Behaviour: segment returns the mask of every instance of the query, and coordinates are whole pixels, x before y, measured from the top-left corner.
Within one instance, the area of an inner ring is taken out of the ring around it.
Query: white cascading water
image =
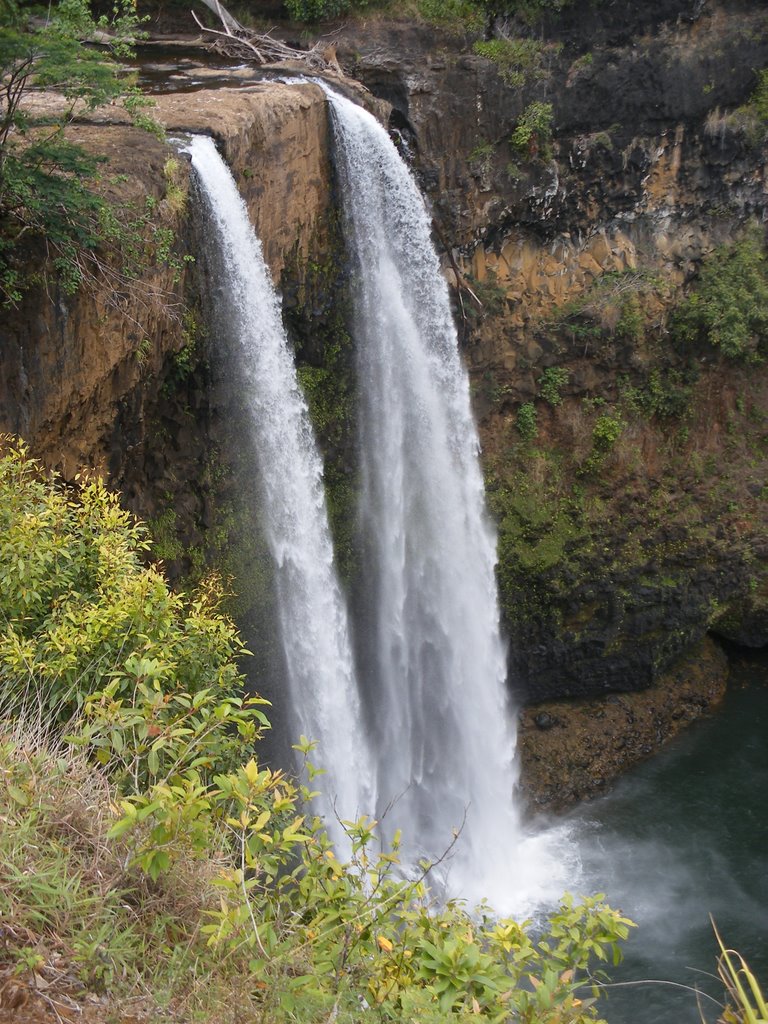
[[[385,130],[368,112],[324,86],[330,105],[348,241],[352,257],[363,487],[361,524],[368,555],[366,583],[370,590],[365,696],[372,725],[376,808],[389,834],[402,827],[405,855],[438,857],[464,822],[445,880],[447,890],[472,902],[486,897],[499,911],[525,912],[558,896],[574,868],[567,835],[559,831],[526,835],[515,802],[515,730],[506,695],[506,655],[500,633],[495,574],[495,536],[486,516],[477,434],[470,407],[468,379],[461,363],[447,288],[430,235],[430,222],[421,194]]]
[[[370,810],[369,757],[361,723],[360,700],[354,674],[345,606],[335,572],[322,483],[322,465],[282,321],[279,301],[264,260],[262,250],[233,177],[209,137],[195,136],[186,147],[199,182],[211,229],[210,244],[217,249],[224,280],[218,283],[211,319],[234,351],[250,420],[263,496],[264,528],[276,568],[279,616],[296,729],[319,743],[313,760],[326,770],[319,811],[325,814],[330,834],[345,853],[345,835],[335,818],[353,819]]]

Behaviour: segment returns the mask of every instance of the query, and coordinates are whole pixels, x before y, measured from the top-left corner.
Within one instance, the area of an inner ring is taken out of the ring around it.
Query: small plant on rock
[[[537,415],[535,407],[532,402],[528,402],[521,405],[518,411],[516,421],[517,430],[525,441],[532,441],[536,436],[538,432],[537,423]]]
[[[511,136],[511,144],[520,154],[532,159],[538,158],[546,161],[551,158],[551,152],[552,130],[554,117],[552,104],[534,101],[523,111]]]
[[[538,382],[541,397],[551,405],[556,406],[562,403],[562,388],[566,386],[570,377],[570,373],[567,369],[560,367],[550,367],[544,370]]]

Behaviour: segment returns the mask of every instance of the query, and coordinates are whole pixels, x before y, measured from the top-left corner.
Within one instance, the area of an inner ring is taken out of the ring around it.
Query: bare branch
[[[304,64],[312,71],[324,71],[331,70],[342,73],[335,56],[335,47],[319,41],[307,50],[297,49],[267,33],[258,33],[242,26],[224,7],[219,0],[200,0],[219,17],[224,30],[211,29],[204,26],[193,10],[192,15],[201,31],[213,37],[212,48],[223,55],[254,62],[260,65],[279,63],[285,61],[295,61]]]

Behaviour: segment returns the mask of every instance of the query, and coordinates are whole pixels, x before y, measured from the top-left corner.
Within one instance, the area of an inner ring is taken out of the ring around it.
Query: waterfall
[[[515,732],[506,694],[506,651],[500,633],[495,576],[495,534],[486,516],[478,439],[470,405],[468,379],[460,360],[447,288],[430,235],[430,220],[419,190],[385,130],[368,112],[324,86],[330,105],[348,243],[353,263],[354,333],[360,401],[360,434],[362,474],[361,527],[366,558],[366,640],[360,663],[371,733],[376,810],[389,834],[401,827],[406,857],[438,857],[461,828],[444,880],[447,892],[473,901],[486,897],[501,909],[521,911],[558,895],[564,878],[571,874],[559,833],[527,835],[515,802]]]
[[[322,466],[282,321],[279,299],[272,284],[260,244],[234,180],[211,139],[197,135],[186,146],[199,184],[207,218],[207,246],[214,250],[220,280],[212,294],[208,314],[220,344],[233,354],[251,431],[262,496],[263,526],[276,571],[278,614],[296,730],[317,741],[319,750],[313,759],[326,770],[320,810],[326,816],[330,835],[345,848],[344,835],[335,818],[352,819],[371,809],[368,787],[369,763],[353,666],[345,605],[335,572],[322,483]]]

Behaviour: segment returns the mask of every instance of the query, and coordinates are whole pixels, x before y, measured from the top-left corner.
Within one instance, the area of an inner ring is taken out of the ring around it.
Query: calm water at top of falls
[[[582,858],[581,891],[602,890],[611,906],[619,907],[638,924],[625,948],[626,958],[620,968],[606,968],[612,982],[629,982],[651,978],[675,984],[632,984],[612,989],[600,1012],[612,1024],[702,1024],[695,995],[675,985],[699,986],[702,991],[722,999],[722,985],[699,972],[716,972],[717,947],[708,916],[711,912],[726,944],[742,952],[768,993],[768,667],[768,654],[759,659],[737,660],[731,674],[730,688],[722,708],[678,737],[669,747],[619,781],[610,794],[573,812],[569,817]],[[702,998],[702,1012],[707,1023],[717,1019],[718,1007]]]

